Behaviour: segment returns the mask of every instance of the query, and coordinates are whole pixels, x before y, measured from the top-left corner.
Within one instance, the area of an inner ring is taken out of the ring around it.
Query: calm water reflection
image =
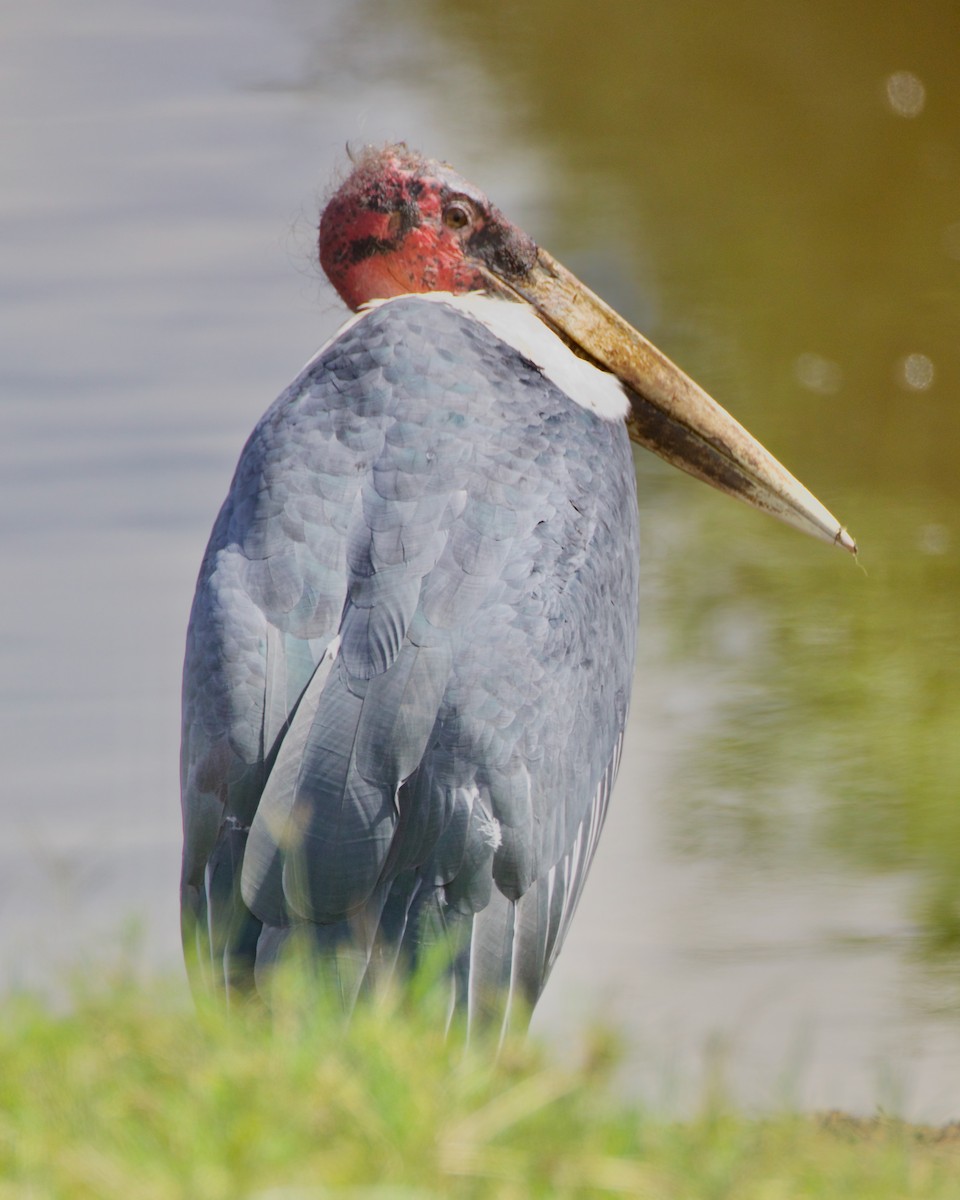
[[[640,464],[646,553],[642,646],[629,749],[614,813],[575,930],[543,1004],[540,1026],[565,1036],[589,1016],[626,1022],[642,1086],[664,1099],[688,1098],[719,1045],[739,1092],[755,1102],[900,1107],[919,1116],[957,1115],[960,1050],[949,958],[921,965],[926,948],[956,949],[960,927],[958,576],[958,340],[960,80],[953,66],[960,17],[947,3],[872,9],[869,45],[855,14],[740,3],[724,10],[615,4],[611,33],[581,29],[578,4],[489,5],[480,12],[435,0],[398,7],[377,1],[174,4],[151,0],[44,0],[6,18],[0,72],[5,151],[0,169],[2,456],[0,516],[8,584],[0,614],[0,697],[7,785],[0,803],[0,962],[6,982],[44,978],[52,964],[100,952],[126,918],[140,918],[151,962],[176,963],[178,681],[183,630],[198,559],[242,441],[263,408],[342,316],[311,262],[314,210],[346,142],[401,137],[451,159],[548,245],[645,326],[795,468],[860,537],[866,571],[645,461]]]

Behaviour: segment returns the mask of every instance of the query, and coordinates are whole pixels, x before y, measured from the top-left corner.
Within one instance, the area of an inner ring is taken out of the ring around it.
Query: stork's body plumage
[[[393,148],[368,155],[327,208],[321,229],[321,257],[351,307],[381,299],[349,322],[266,413],[245,448],[203,561],[190,623],[184,679],[183,793],[185,842],[182,886],[185,932],[203,972],[228,988],[247,985],[294,931],[306,931],[350,1002],[359,988],[438,943],[446,948],[454,997],[472,1014],[508,1014],[515,998],[535,1003],[569,926],[601,830],[620,756],[633,666],[638,578],[637,510],[627,425],[662,430],[664,403],[648,418],[639,370],[616,369],[627,385],[573,354],[540,317],[605,361],[564,312],[558,316],[537,290],[562,271],[450,169]],[[752,441],[749,467],[711,469],[712,440],[688,468],[757,499],[842,540],[809,495],[756,474]],[[669,393],[696,388],[669,363]]]
[[[379,937],[373,965],[399,950],[411,959],[444,930],[457,947],[459,987],[474,1001],[514,981],[532,1005],[563,937],[596,844],[617,766],[630,687],[637,602],[637,527],[632,458],[624,422],[586,409],[453,299],[406,297],[375,307],[336,338],[267,413],[246,447],[205,558],[191,622],[185,695],[185,751],[197,829],[187,840],[202,851],[185,871],[190,905],[230,977],[248,971],[257,941],[268,960],[294,917],[310,922],[325,943]],[[276,845],[291,820],[302,839],[284,881]],[[211,789],[201,803],[205,780],[230,781],[227,804]],[[237,893],[246,860],[246,906]]]

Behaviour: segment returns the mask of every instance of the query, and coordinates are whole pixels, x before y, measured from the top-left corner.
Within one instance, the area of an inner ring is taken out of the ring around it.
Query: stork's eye
[[[443,209],[442,218],[444,225],[449,228],[455,230],[463,229],[473,221],[473,211],[463,200],[449,202]]]

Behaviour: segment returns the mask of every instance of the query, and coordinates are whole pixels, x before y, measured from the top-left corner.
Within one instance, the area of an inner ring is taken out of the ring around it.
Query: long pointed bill
[[[856,542],[824,506],[739,423],[670,360],[556,260],[540,248],[535,266],[524,275],[491,276],[497,283],[525,301],[580,354],[614,373],[627,387],[631,404],[628,425],[631,438],[682,470],[806,532],[856,553]]]

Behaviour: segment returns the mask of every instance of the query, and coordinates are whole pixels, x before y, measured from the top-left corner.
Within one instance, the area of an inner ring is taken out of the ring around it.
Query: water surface
[[[1,523],[6,585],[0,613],[0,713],[7,783],[0,801],[0,966],[7,984],[47,979],[56,965],[109,953],[124,922],[138,921],[150,963],[176,964],[178,686],[183,633],[199,557],[241,445],[258,415],[344,315],[311,260],[316,210],[348,142],[402,138],[450,161],[649,332],[756,431],[859,536],[864,569],[652,463],[639,462],[645,561],[640,656],[629,744],[613,813],[576,924],[537,1021],[560,1040],[594,1018],[626,1025],[636,1083],[661,1100],[688,1100],[719,1061],[748,1101],[897,1108],[919,1117],[957,1116],[960,1055],[953,960],[960,934],[958,703],[958,275],[960,271],[960,80],[954,64],[960,18],[948,3],[874,7],[867,30],[854,12],[810,5],[608,5],[609,22],[582,27],[582,5],[419,3],[118,0],[43,0],[7,15],[0,53],[0,247]]]

